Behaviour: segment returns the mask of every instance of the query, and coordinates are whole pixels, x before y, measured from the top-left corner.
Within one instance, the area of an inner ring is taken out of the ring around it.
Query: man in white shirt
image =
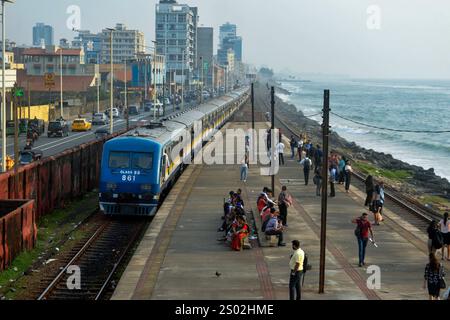
[[[300,242],[297,240],[292,240],[292,248],[294,251],[289,262],[290,270],[289,292],[290,300],[301,300],[301,289],[303,273],[303,264],[305,256],[304,251],[300,247]]]
[[[284,165],[284,152],[285,146],[281,141],[277,144],[276,149],[276,150],[279,156],[279,166]]]

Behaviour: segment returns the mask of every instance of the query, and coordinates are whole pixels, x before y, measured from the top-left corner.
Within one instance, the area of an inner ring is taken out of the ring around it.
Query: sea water
[[[450,130],[450,80],[394,80],[335,79],[331,80],[313,80],[309,82],[303,82],[281,81],[281,86],[292,93],[291,95],[277,94],[281,99],[294,105],[307,116],[320,113],[323,107],[323,89],[330,89],[330,104],[332,112],[355,121],[377,127],[400,130],[408,130],[435,131]],[[415,133],[388,131],[354,123],[343,119],[331,114],[330,121],[332,129],[344,138],[368,149],[391,154],[396,158],[427,169],[434,168],[436,174],[450,180],[450,133]],[[323,118],[319,115],[310,118],[321,123]]]

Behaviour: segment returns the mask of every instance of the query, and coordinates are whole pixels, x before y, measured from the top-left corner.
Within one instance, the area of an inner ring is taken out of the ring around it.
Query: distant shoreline
[[[389,154],[375,151],[371,149],[369,150],[345,139],[340,136],[334,131],[330,138],[330,142],[334,149],[342,148],[350,151],[355,160],[369,161],[377,167],[389,170],[405,170],[411,172],[412,176],[411,180],[407,182],[417,188],[422,192],[433,194],[439,194],[447,198],[450,198],[450,184],[447,179],[436,175],[433,169],[425,169],[394,158]],[[313,132],[317,142],[321,143],[319,137],[321,130],[321,124],[314,120],[305,118],[303,113],[296,108],[295,104],[285,102],[277,96],[277,101],[286,117],[292,122],[308,131]],[[287,95],[293,94],[281,86],[277,80],[275,85],[278,92]]]

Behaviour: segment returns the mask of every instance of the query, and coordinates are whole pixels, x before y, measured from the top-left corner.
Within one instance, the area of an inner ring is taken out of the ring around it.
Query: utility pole
[[[30,89],[29,80],[27,80],[27,88],[28,104],[28,120],[32,120],[30,119],[31,115],[31,102]]]
[[[60,108],[61,118],[64,119],[63,114],[64,114],[63,111],[63,69],[62,65],[63,61],[63,56],[62,52],[63,50],[61,46],[60,48]]]
[[[323,122],[322,128],[323,136],[323,149],[324,157],[322,171],[322,194],[321,217],[321,226],[320,249],[320,260],[319,283],[319,294],[324,294],[325,274],[326,236],[327,210],[327,201],[328,197],[327,193],[328,179],[328,166],[329,132],[329,121],[330,105],[329,101],[330,97],[330,91],[325,89],[324,94]]]
[[[275,156],[276,152],[274,142],[276,141],[275,132],[275,120],[274,122],[275,116],[275,89],[273,85],[271,88],[271,115],[272,113],[271,120],[271,141],[272,139],[271,146],[271,166],[272,168],[277,165],[275,163]],[[271,180],[271,184],[273,195],[275,195],[275,172],[272,172]]]
[[[126,111],[128,107],[127,92],[127,61],[125,58],[124,71],[124,108]]]
[[[185,60],[185,58],[186,50],[183,50],[182,59],[182,92],[181,97],[182,107],[182,111],[184,111],[184,87],[185,83],[184,78]]]
[[[17,172],[19,165],[19,128],[18,113],[17,94],[18,86],[17,88],[17,83],[15,83],[13,93],[11,96],[11,104],[13,105],[13,109],[14,131],[14,169],[15,173],[14,186],[15,197],[18,197],[18,188],[19,176]]]
[[[155,45],[154,50],[153,60],[152,64],[153,68],[153,80],[154,84],[153,91],[153,98],[154,104],[153,102],[154,108],[154,119],[156,122],[156,116],[157,98],[157,93],[156,74],[157,56],[156,47],[157,43],[156,41],[152,41],[154,44]]]
[[[251,88],[251,99],[252,115],[252,129],[255,130],[255,122],[254,105],[254,84],[252,81]]]
[[[114,81],[114,77],[113,56],[113,32],[115,29],[110,28],[106,29],[110,31],[110,75],[111,73],[110,80],[110,134],[113,134],[114,127],[113,122],[113,117],[114,97],[113,87]]]

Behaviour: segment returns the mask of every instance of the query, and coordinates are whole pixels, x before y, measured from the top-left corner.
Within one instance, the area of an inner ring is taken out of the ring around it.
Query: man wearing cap
[[[304,251],[300,247],[300,242],[297,240],[292,240],[292,248],[294,251],[292,255],[289,263],[290,269],[289,292],[289,296],[290,300],[301,300],[301,282],[303,275],[303,264],[305,255]]]

